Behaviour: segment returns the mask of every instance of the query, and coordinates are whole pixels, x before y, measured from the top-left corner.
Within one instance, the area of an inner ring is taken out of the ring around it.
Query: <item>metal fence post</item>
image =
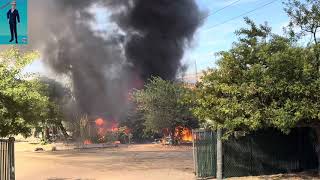
[[[222,142],[222,131],[223,130],[219,129],[217,131],[217,175],[216,173],[217,180],[221,180],[223,179],[222,175],[223,169],[223,159]]]
[[[194,171],[195,175],[197,175],[196,166],[196,162],[197,164],[195,157],[195,139],[194,135],[195,137],[194,131],[192,128],[192,136],[193,150],[193,157],[194,167]]]
[[[10,136],[8,143],[9,141],[9,153],[10,157],[9,155],[10,161],[9,165],[10,167],[10,180],[15,180],[15,147],[14,149],[15,138],[11,137]]]
[[[15,139],[14,138],[10,138],[8,139],[0,139],[0,180],[15,180],[15,167],[14,148],[14,143]]]

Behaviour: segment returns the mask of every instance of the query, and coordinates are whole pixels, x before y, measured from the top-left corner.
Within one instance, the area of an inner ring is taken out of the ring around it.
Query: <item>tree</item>
[[[311,78],[310,83],[316,83],[308,86],[314,87],[311,89],[315,89],[319,88],[320,70],[320,54],[319,36],[318,32],[320,27],[320,1],[316,0],[307,0],[303,2],[296,0],[289,0],[285,4],[286,6],[285,10],[290,18],[289,28],[290,36],[295,38],[293,39],[297,41],[306,36],[310,35],[312,40],[306,48],[310,52],[312,60],[308,67]],[[316,130],[318,143],[316,148],[318,155],[318,161],[320,165],[320,127],[319,123],[320,115],[314,108],[318,108],[318,102],[311,107],[307,107],[309,111],[309,117],[303,117],[309,120],[309,126],[313,127]],[[311,97],[310,102],[319,101],[319,96],[315,94],[315,95]],[[318,173],[320,173],[320,167],[319,165]]]
[[[288,15],[290,19],[289,26],[289,35],[291,35],[291,37],[300,38],[304,36],[312,35],[311,36],[315,44],[317,44],[318,43],[317,36],[318,31],[320,27],[320,2],[317,0],[306,0],[306,4],[298,0],[289,0],[284,4],[286,5],[285,10]]]
[[[68,138],[69,136],[66,129],[63,124],[63,122],[67,123],[69,122],[66,117],[67,117],[65,111],[72,98],[70,89],[67,88],[62,84],[53,79],[47,78],[48,77],[43,77],[39,80],[47,86],[46,96],[49,98],[48,110],[48,114],[47,119],[42,120],[45,122],[43,124],[46,128],[46,126],[51,125],[58,128],[63,134],[64,138]]]
[[[176,127],[181,126],[187,125],[190,120],[192,116],[188,108],[182,104],[182,100],[184,93],[189,90],[185,88],[180,84],[169,81],[164,80],[158,77],[152,77],[143,90],[137,90],[133,93],[133,97],[138,106],[138,110],[142,112],[145,123],[146,129],[155,132],[159,132],[168,129],[174,142],[174,136]]]
[[[22,134],[26,136],[30,135],[31,131],[31,128],[37,126],[47,115],[48,99],[45,95],[46,87],[40,83],[38,78],[32,74],[23,74],[23,69],[39,56],[37,52],[28,52],[24,53],[15,48],[11,48],[11,49],[0,52],[0,137],[5,137],[13,135]]]
[[[148,137],[145,131],[144,119],[143,116],[142,112],[138,110],[136,104],[134,103],[130,103],[129,107],[125,116],[121,118],[119,125],[121,127],[127,126],[130,130],[130,132],[133,136],[132,138],[135,142],[139,142],[150,139],[152,137]]]
[[[298,0],[287,0],[289,1],[285,4],[286,6],[285,10],[288,15],[290,19],[288,28],[289,30],[289,34],[293,39],[298,40],[306,36],[310,35],[313,42],[313,44],[312,48],[314,49],[315,53],[315,66],[319,71],[320,69],[320,57],[318,37],[318,33],[320,26],[320,1],[316,0],[306,0],[306,4]]]
[[[298,126],[313,126],[319,123],[320,113],[320,77],[313,65],[315,54],[311,47],[302,47],[289,39],[276,35],[270,33],[270,28],[265,25],[257,26],[251,20],[246,19],[247,24],[250,25],[248,29],[240,29],[237,33],[239,40],[229,51],[219,52],[220,58],[218,62],[218,68],[210,70],[204,77],[197,90],[195,99],[196,105],[193,111],[196,116],[205,120],[213,127],[220,126],[227,129],[227,134],[239,130],[248,132],[270,127],[278,129],[285,133],[289,132],[291,128]]]

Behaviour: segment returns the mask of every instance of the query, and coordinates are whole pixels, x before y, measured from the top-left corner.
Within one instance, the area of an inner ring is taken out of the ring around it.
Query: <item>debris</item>
[[[44,151],[44,149],[40,147],[37,147],[37,149],[36,147],[34,151],[37,152]]]

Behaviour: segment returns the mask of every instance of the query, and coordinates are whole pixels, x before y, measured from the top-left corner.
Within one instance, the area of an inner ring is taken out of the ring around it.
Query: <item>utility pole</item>
[[[223,169],[222,170],[223,166],[223,157],[222,140],[222,131],[219,127],[217,130],[217,169],[216,173],[217,180],[221,180],[223,179],[222,175]]]

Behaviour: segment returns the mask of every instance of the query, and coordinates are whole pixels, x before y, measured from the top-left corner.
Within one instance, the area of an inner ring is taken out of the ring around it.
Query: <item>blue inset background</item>
[[[16,9],[19,11],[20,19],[20,24],[17,25],[18,37],[19,44],[27,44],[28,42],[28,0],[16,0],[17,5]],[[0,9],[0,44],[15,44],[14,42],[12,43],[8,42],[11,38],[9,25],[7,19],[7,13],[11,8],[11,4],[6,7],[2,9]],[[8,3],[8,2],[12,2],[12,0],[0,0],[0,7]]]

